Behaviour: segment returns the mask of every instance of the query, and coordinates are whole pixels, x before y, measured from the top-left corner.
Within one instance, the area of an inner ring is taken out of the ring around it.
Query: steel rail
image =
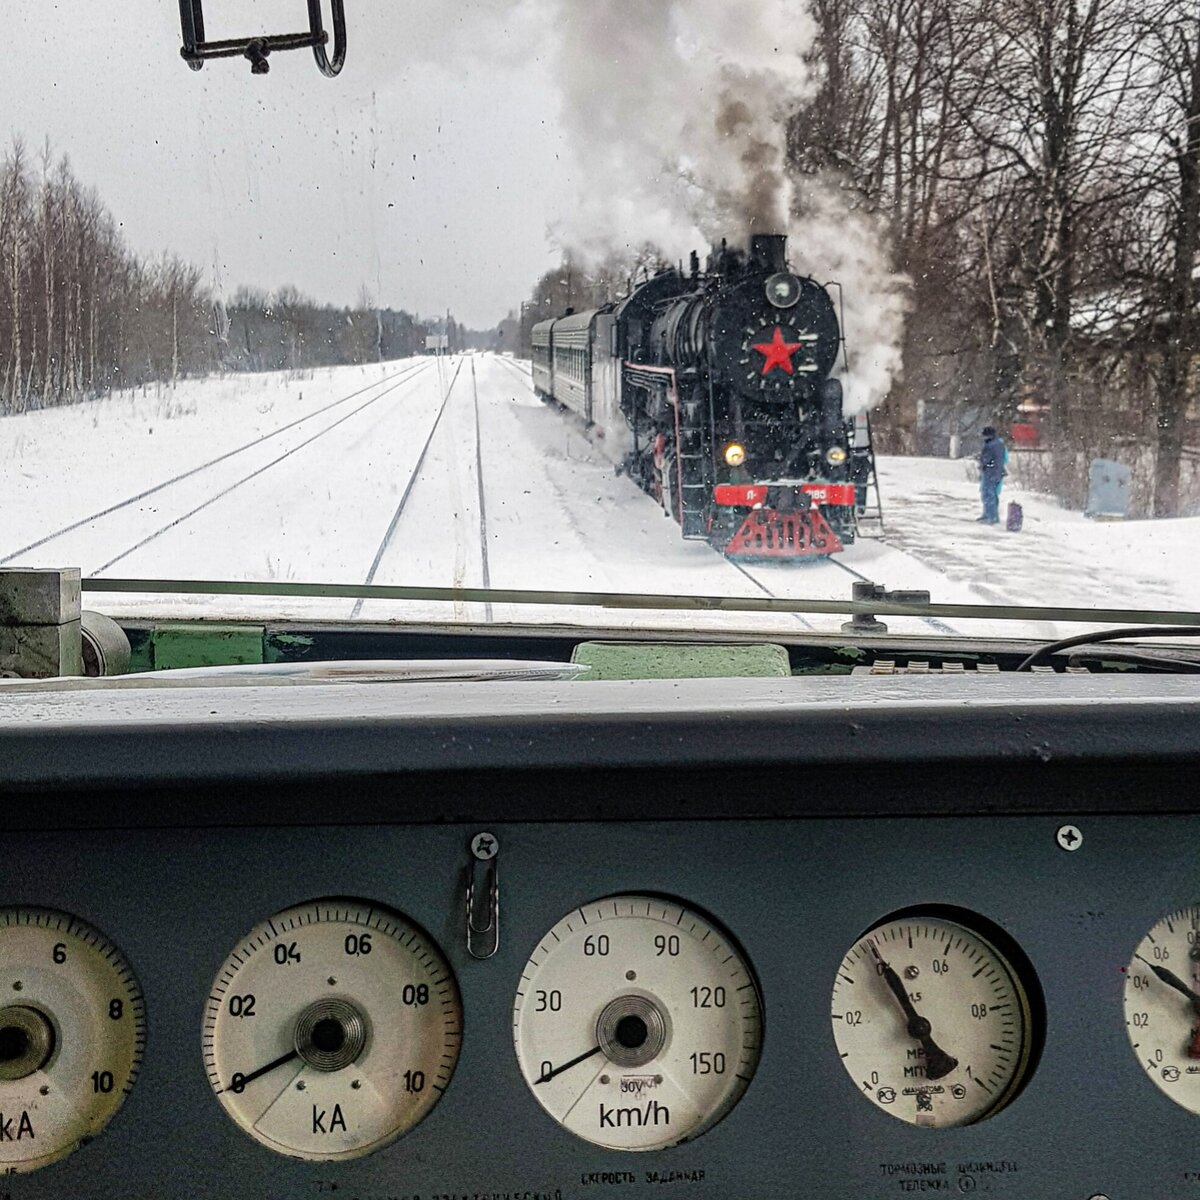
[[[403,377],[399,382],[412,377],[428,367],[423,361],[413,365],[409,360],[397,360],[405,363],[404,367],[395,370],[347,395],[319,407],[304,415],[206,461],[42,536],[30,543],[0,557],[0,567],[23,555],[94,522],[102,519],[233,458],[338,407],[374,389]]]
[[[376,396],[357,406],[327,426],[263,465],[257,468],[160,527],[96,568],[96,575],[104,571],[230,495],[234,491],[264,474],[326,436],[362,412],[378,403],[421,374],[424,368],[418,367],[393,382]]]
[[[366,601],[371,597],[367,594],[374,586],[374,580],[386,554],[389,549],[407,505],[419,479],[422,466],[448,407],[450,398],[462,367],[461,359],[454,375],[442,398],[442,402],[410,477],[372,562],[362,591],[356,593],[357,599],[351,614],[352,618],[358,618]]]
[[[355,584],[185,580],[147,580],[89,577],[82,580],[83,590],[92,593],[349,599],[571,607],[634,610],[820,614],[839,615],[862,613],[897,616],[948,617],[971,620],[1128,625],[1151,624],[1200,627],[1200,612],[1093,608],[954,604],[907,605],[891,603],[757,597],[581,592],[554,592],[537,590],[390,586]]]

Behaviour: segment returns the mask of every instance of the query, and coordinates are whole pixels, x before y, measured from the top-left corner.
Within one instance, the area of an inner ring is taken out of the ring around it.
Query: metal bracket
[[[202,0],[179,0],[183,46],[180,54],[192,69],[198,71],[209,58],[244,57],[250,61],[252,74],[265,74],[269,72],[268,57],[272,52],[311,48],[320,72],[331,78],[339,74],[344,64],[346,53],[346,26],[343,0],[331,0],[334,47],[332,60],[326,53],[329,35],[325,28],[321,0],[307,0],[310,30],[306,33],[263,35],[206,42]]]
[[[928,591],[908,590],[887,591],[883,586],[867,581],[853,583],[852,598],[855,603],[868,604],[878,603],[902,605],[927,605],[931,603],[931,595]],[[888,626],[868,611],[857,611],[851,620],[842,624],[843,632],[857,634],[880,634],[888,632]]]
[[[466,897],[466,937],[468,952],[476,959],[489,959],[497,953],[499,946],[499,925],[498,840],[492,833],[480,832],[472,838]]]

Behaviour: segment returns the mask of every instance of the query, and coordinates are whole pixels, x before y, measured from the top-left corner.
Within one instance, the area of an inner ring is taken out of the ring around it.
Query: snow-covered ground
[[[209,379],[118,395],[90,404],[0,419],[0,565],[74,565],[102,577],[397,585],[707,596],[848,599],[856,574],[893,588],[924,588],[944,602],[1200,609],[1200,576],[1189,554],[1200,521],[1096,525],[1036,497],[1014,494],[1025,506],[1026,528],[1020,535],[978,526],[978,495],[964,462],[884,459],[880,467],[887,525],[886,541],[862,541],[834,561],[762,564],[739,570],[703,543],[685,542],[659,508],[614,469],[578,425],[532,396],[526,364],[488,354],[307,372]],[[344,619],[548,621],[605,626],[775,630],[837,629],[844,618],[730,612],[419,602],[142,597],[89,592],[87,604],[118,614],[300,616]],[[897,632],[976,631],[978,622],[891,621]],[[993,631],[1050,634],[1066,630],[1005,624]]]
[[[975,523],[980,509],[978,489],[968,462],[917,458],[882,458],[879,465],[889,544],[908,552],[942,573],[947,580],[969,585],[983,603],[1149,609],[1171,612],[1200,610],[1200,518],[1116,522],[1094,521],[1061,508],[1051,498],[1004,485],[1001,504],[1002,516],[1009,501],[1016,500],[1024,509],[1023,530],[1017,534]]]

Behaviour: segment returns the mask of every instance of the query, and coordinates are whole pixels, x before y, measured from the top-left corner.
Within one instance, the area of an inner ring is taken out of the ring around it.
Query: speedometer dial
[[[1131,1044],[1144,1070],[1163,1093],[1190,1112],[1200,1113],[1200,905],[1192,905],[1161,919],[1140,942],[1127,969],[1124,998],[1126,1023]]]
[[[976,930],[933,912],[915,912],[888,920],[867,932],[844,958],[834,982],[832,1012],[834,1038],[844,1066],[859,1091],[883,1111],[912,1125],[934,1127],[965,1125],[994,1114],[1014,1096],[1027,1075],[1034,1035],[1029,996],[1020,974],[990,940]]]
[[[762,1016],[757,986],[749,966],[727,933],[708,919],[675,902],[642,895],[622,895],[590,903],[567,915],[545,935],[524,968],[514,1007],[514,1039],[520,1068],[535,1097],[558,1122],[581,1137],[606,1148],[635,1151],[663,1148],[696,1137],[729,1113],[754,1076],[761,1048]]]
[[[252,1138],[280,1153],[317,1162],[356,1158],[385,1146],[426,1117],[448,1085],[457,1061],[461,1037],[461,1004],[452,971],[436,946],[404,918],[384,908],[358,901],[322,900],[287,910],[257,925],[233,951],[213,982],[204,1022],[204,1058],[212,1088],[229,1116]]]

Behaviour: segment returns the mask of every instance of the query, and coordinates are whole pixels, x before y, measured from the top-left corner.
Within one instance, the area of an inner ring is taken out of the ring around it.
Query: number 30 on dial
[[[514,1006],[514,1041],[520,1068],[534,1096],[553,1118],[582,1138],[607,1148],[630,1151],[660,1149],[700,1135],[731,1111],[751,1081],[759,1059],[762,1030],[760,996],[749,966],[727,933],[705,917],[673,901],[642,895],[621,895],[583,905],[559,921],[538,944],[523,971]]]

